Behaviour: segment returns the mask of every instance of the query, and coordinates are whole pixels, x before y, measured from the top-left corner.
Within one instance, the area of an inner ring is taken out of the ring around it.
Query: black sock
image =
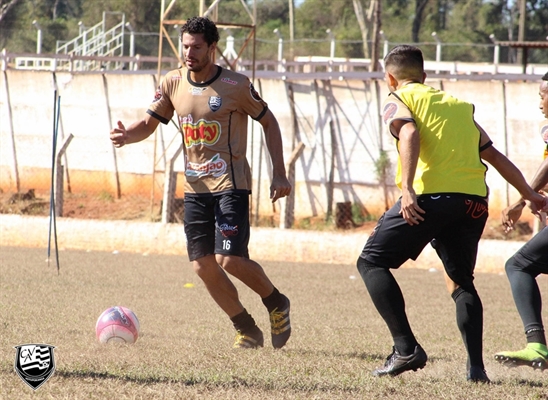
[[[528,343],[539,343],[546,344],[546,340],[542,320],[542,300],[535,273],[523,270],[521,264],[516,261],[515,257],[511,257],[506,263],[505,268],[510,284],[514,301],[519,314],[522,320]]]
[[[248,332],[254,330],[256,324],[252,316],[244,309],[244,311],[231,318],[230,318],[236,330],[242,332]]]
[[[460,287],[451,294],[456,306],[456,315],[457,325],[461,335],[468,354],[468,367],[473,366],[484,367],[482,351],[483,329],[483,309],[481,301],[475,289],[472,291],[467,291]]]
[[[280,309],[285,305],[284,302],[284,298],[276,287],[274,287],[274,289],[272,293],[266,297],[262,299],[262,301],[269,313],[273,311],[273,310],[277,308]]]
[[[540,344],[546,345],[546,340],[545,331],[542,329],[532,329],[528,331],[527,330],[526,335],[527,343],[542,343]]]
[[[398,350],[400,354],[405,356],[414,353],[415,348],[418,344],[411,330],[405,311],[405,302],[400,288],[389,269],[376,267],[359,258],[358,261],[358,269],[374,304],[382,318],[384,319],[389,329],[394,341],[394,345]]]

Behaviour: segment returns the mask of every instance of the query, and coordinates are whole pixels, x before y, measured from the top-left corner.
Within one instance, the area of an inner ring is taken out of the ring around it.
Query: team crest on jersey
[[[262,101],[262,99],[259,94],[255,89],[252,83],[251,82],[249,86],[250,92],[250,93],[253,99],[258,102]]]
[[[229,79],[231,78],[225,77],[221,79],[222,82],[227,83],[231,85],[237,85],[238,83],[239,82]]]
[[[391,102],[386,104],[383,110],[383,121],[385,125],[390,119],[394,117],[394,116],[398,110],[398,105],[395,103]]]
[[[14,367],[15,371],[22,380],[34,390],[36,390],[41,386],[52,376],[55,369],[55,364],[53,346],[45,344],[27,344],[15,346],[16,352],[15,363]]]
[[[218,153],[210,159],[203,163],[195,163],[188,161],[186,165],[185,175],[189,178],[198,178],[210,175],[214,177],[218,177],[225,173],[227,168],[227,163],[221,157]]]
[[[188,92],[194,96],[202,95],[202,93],[208,88],[204,87],[199,87],[191,86],[190,88],[189,86]]]
[[[208,104],[211,110],[214,112],[220,109],[221,105],[222,105],[222,101],[221,97],[217,96],[210,96],[209,99]]]
[[[158,87],[155,94],[153,101],[154,102],[155,102],[159,101],[162,97],[162,92],[160,87]]]

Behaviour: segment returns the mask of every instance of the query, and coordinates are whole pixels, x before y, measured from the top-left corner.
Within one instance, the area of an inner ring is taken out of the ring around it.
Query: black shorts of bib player
[[[528,186],[519,170],[506,157],[496,150],[487,134],[474,120],[474,106],[425,84],[422,52],[417,47],[402,45],[391,50],[385,58],[385,81],[390,92],[383,105],[383,119],[388,131],[394,139],[398,153],[398,169],[395,182],[401,190],[401,197],[379,220],[357,261],[357,267],[374,304],[386,324],[393,339],[393,348],[384,365],[373,371],[374,376],[396,376],[406,371],[422,369],[427,363],[427,354],[415,337],[407,317],[403,294],[390,269],[399,268],[407,259],[415,259],[428,243],[432,243],[444,266],[447,275],[446,284],[456,305],[457,325],[462,337],[467,354],[466,378],[473,382],[489,382],[484,366],[482,350],[483,320],[483,307],[473,282],[478,244],[488,213],[488,190],[485,180],[486,165],[482,161],[487,161],[526,198],[539,205],[545,200]]]

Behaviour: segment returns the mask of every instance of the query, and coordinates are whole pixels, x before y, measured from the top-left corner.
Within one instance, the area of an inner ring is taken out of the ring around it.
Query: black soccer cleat
[[[420,345],[417,345],[412,355],[404,356],[401,355],[396,347],[393,347],[393,353],[387,357],[387,360],[382,368],[377,369],[372,372],[374,376],[386,376],[384,375],[396,376],[406,371],[422,369],[426,364],[428,358],[427,355]]]
[[[482,367],[475,366],[471,366],[467,374],[467,381],[475,383],[484,383],[488,384],[491,383],[490,379],[487,377],[486,372]]]

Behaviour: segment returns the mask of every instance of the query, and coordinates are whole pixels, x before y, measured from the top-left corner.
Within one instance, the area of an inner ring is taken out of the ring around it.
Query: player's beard
[[[203,57],[199,59],[193,58],[191,60],[192,65],[188,64],[189,59],[185,59],[185,64],[188,70],[193,72],[198,73],[202,71],[209,65],[210,59],[209,53]]]

